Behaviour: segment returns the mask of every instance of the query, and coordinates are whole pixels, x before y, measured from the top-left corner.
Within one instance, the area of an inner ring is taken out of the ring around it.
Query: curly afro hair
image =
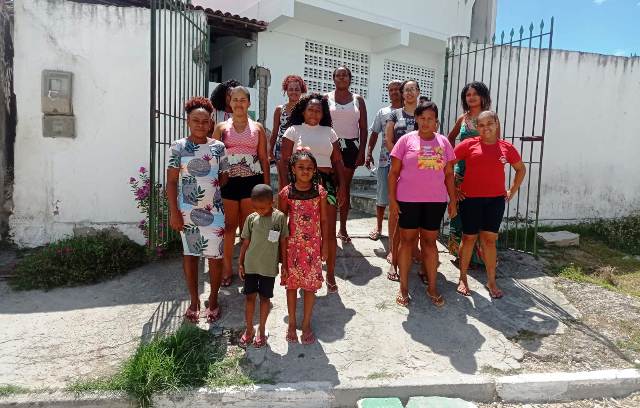
[[[467,112],[470,110],[466,100],[466,95],[470,88],[473,88],[481,98],[481,111],[489,110],[491,107],[492,100],[491,102],[490,92],[487,86],[483,82],[475,81],[465,85],[460,94],[461,102],[464,111]]]
[[[226,81],[219,84],[213,91],[210,98],[211,103],[216,110],[220,111],[224,111],[226,107],[226,96],[229,89],[239,86],[242,86],[240,82],[234,79],[231,79]]]
[[[193,97],[185,102],[184,108],[186,113],[189,114],[194,110],[198,109],[202,109],[206,110],[209,114],[213,114],[213,106],[207,98],[203,97]]]
[[[313,93],[301,97],[292,110],[286,125],[285,127],[287,128],[292,125],[300,125],[304,123],[304,118],[303,114],[311,100],[317,100],[321,103],[323,115],[319,125],[332,127],[332,121],[330,113],[328,101],[324,96],[318,93]]]
[[[303,94],[307,92],[307,87],[305,82],[302,77],[301,77],[297,75],[289,75],[284,78],[284,79],[282,83],[282,91],[286,93],[289,83],[296,82],[299,84],[301,91]]]

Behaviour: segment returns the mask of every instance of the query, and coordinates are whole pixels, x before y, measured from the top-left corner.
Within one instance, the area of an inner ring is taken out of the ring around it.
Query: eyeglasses
[[[415,87],[411,87],[410,88],[406,88],[405,87],[404,92],[419,92],[419,89]]]

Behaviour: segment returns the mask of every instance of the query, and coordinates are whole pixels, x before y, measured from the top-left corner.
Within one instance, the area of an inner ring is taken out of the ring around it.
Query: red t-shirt
[[[480,137],[475,137],[464,140],[454,148],[456,158],[465,161],[465,173],[461,188],[466,197],[496,197],[506,195],[504,165],[507,163],[513,164],[521,161],[521,156],[512,144],[503,140],[499,140],[494,144],[486,144],[480,141]]]

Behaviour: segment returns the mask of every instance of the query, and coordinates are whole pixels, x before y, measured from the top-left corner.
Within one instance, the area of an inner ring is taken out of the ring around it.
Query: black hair
[[[269,185],[265,184],[258,184],[254,186],[251,192],[251,200],[267,200],[271,201],[273,198],[273,193],[272,189]]]
[[[408,79],[404,81],[403,81],[400,88],[401,95],[405,94],[404,93],[404,88],[407,83],[412,82],[416,83],[416,87],[420,92],[420,87],[418,81],[415,79]]]
[[[414,117],[420,116],[423,112],[427,111],[431,111],[435,113],[435,116],[437,120],[438,118],[438,108],[436,104],[436,103],[429,101],[427,102],[423,102],[419,103],[415,109],[414,113]]]
[[[302,149],[300,150],[296,150],[290,158],[288,165],[288,170],[289,180],[291,184],[295,184],[295,176],[293,172],[293,167],[297,161],[303,158],[307,158],[312,161],[315,168],[315,173],[312,179],[312,188],[318,191],[319,179],[318,168],[317,161],[315,157],[311,152],[307,150]]]
[[[473,88],[478,94],[482,100],[481,105],[481,111],[489,110],[491,106],[491,101],[490,92],[487,86],[483,82],[475,81],[465,85],[462,90],[460,96],[462,106],[464,112],[468,112],[470,109],[467,103],[466,99],[466,95],[470,88]]]
[[[428,102],[432,101],[430,100],[432,99],[426,96],[423,95],[419,97],[419,102],[421,103]]]
[[[318,125],[332,127],[332,121],[330,113],[328,101],[324,96],[318,93],[313,93],[301,97],[292,110],[288,120],[285,126],[287,128],[292,125],[300,125],[304,123],[304,118],[303,114],[310,102],[315,99],[320,101],[323,115]]]
[[[332,74],[332,79],[335,79],[336,72],[341,69],[343,69],[347,71],[349,77],[350,83],[352,79],[352,74],[349,68],[345,66],[340,66],[335,69],[334,70]]]
[[[250,94],[249,90],[246,87],[239,85],[238,86],[230,88],[229,91],[229,92],[233,93],[235,91],[239,91],[243,92],[246,96],[248,101],[250,102]]]
[[[226,108],[226,96],[229,89],[236,87],[241,85],[241,83],[234,79],[230,79],[217,85],[214,89],[210,96],[210,100],[214,108],[219,111],[224,111]]]

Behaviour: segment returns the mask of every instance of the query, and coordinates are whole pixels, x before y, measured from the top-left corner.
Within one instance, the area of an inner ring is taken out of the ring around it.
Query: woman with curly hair
[[[190,322],[197,322],[199,318],[200,306],[198,288],[198,260],[206,257],[208,261],[211,291],[205,313],[208,323],[220,319],[220,310],[218,302],[218,291],[221,285],[224,229],[225,225],[224,214],[219,182],[221,161],[225,154],[225,145],[219,141],[207,137],[211,124],[212,105],[209,100],[203,97],[193,97],[184,104],[190,136],[175,141],[170,146],[167,173],[167,193],[170,216],[170,227],[181,235],[183,246],[183,269],[191,300],[185,316]]]
[[[337,245],[336,230],[337,209],[342,205],[346,205],[347,195],[345,177],[345,172],[338,137],[332,127],[332,121],[327,99],[318,93],[303,96],[294,107],[288,121],[288,127],[283,136],[281,148],[281,159],[282,163],[288,163],[296,146],[309,151],[314,155],[317,162],[319,181],[327,192],[327,200],[329,204],[327,211],[328,238],[327,271],[327,289],[329,293],[336,293],[338,288],[335,279],[335,269]]]
[[[213,105],[214,111],[213,116],[212,114],[213,125],[228,120],[232,115],[232,110],[230,104],[230,90],[238,86],[242,86],[240,82],[234,79],[230,79],[217,85],[213,91],[210,98],[211,104]]]
[[[283,94],[287,94],[288,102],[285,104],[277,106],[274,113],[273,125],[269,145],[269,155],[270,162],[275,160],[278,173],[278,188],[281,189],[288,184],[287,177],[288,170],[286,164],[280,161],[280,150],[282,137],[286,129],[288,119],[294,106],[299,100],[302,94],[307,93],[307,86],[303,79],[297,75],[287,75],[282,82],[282,88]]]
[[[254,186],[262,183],[270,185],[270,175],[265,130],[261,124],[252,120],[248,116],[248,109],[250,105],[250,94],[246,88],[240,86],[230,89],[230,103],[233,113],[229,120],[217,124],[214,129],[213,138],[223,142],[227,153],[222,163],[223,167],[222,171],[228,175],[228,182],[221,187],[221,192],[224,205],[225,223],[223,278],[222,285],[226,287],[231,285],[232,279],[232,271],[233,249],[238,226],[243,226],[247,216],[254,211],[251,199],[251,193]]]

